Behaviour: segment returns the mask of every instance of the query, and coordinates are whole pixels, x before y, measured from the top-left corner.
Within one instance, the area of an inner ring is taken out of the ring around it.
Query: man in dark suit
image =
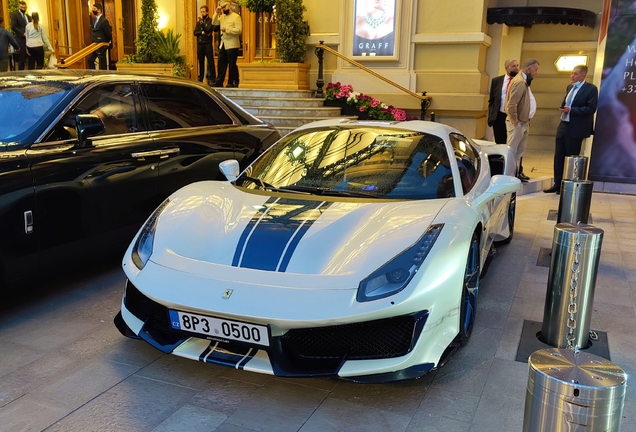
[[[19,46],[18,59],[18,70],[25,70],[25,63],[27,59],[27,54],[25,30],[26,25],[31,21],[31,17],[26,12],[27,6],[25,1],[19,1],[18,10],[11,13],[10,19],[11,29]]]
[[[92,22],[92,27],[91,42],[106,42],[110,43],[112,39],[112,30],[110,25],[103,13],[103,6],[97,3],[93,5],[92,12],[95,17]],[[99,70],[107,70],[107,57],[108,47],[101,47],[101,48],[87,56],[88,69],[95,69],[95,60],[99,57]]]
[[[519,65],[517,59],[509,59],[504,62],[506,74],[492,78],[490,92],[490,97],[488,103],[488,125],[493,128],[495,142],[499,144],[507,144],[507,133],[505,121],[507,116],[504,110],[504,108],[508,86],[513,77],[517,75],[519,70]]]
[[[596,86],[585,81],[588,68],[584,65],[579,65],[574,68],[570,76],[571,84],[567,86],[566,96],[559,110],[561,114],[561,121],[557,130],[555,145],[554,168],[554,176],[555,184],[550,188],[543,191],[546,193],[559,193],[563,175],[565,156],[579,155],[583,139],[589,137],[593,132],[594,114],[597,108],[598,100],[598,90]]]

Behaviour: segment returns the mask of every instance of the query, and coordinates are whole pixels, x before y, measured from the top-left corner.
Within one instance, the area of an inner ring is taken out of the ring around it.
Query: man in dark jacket
[[[107,19],[103,14],[103,6],[97,3],[93,5],[92,12],[95,17],[92,21],[92,27],[91,42],[106,42],[110,43],[112,38],[112,29]],[[99,70],[107,70],[107,57],[108,47],[101,47],[101,48],[87,56],[88,69],[95,69],[95,60],[99,58]]]
[[[214,83],[216,76],[214,61],[213,57],[212,40],[213,22],[209,14],[208,7],[205,5],[200,8],[201,17],[197,21],[193,35],[197,37],[197,54],[199,66],[198,73],[198,78],[199,82],[203,82],[204,75],[207,79],[208,84]],[[205,72],[205,61],[207,57],[208,66],[207,75]]]
[[[561,114],[561,121],[557,129],[555,144],[554,168],[554,178],[555,184],[550,188],[543,191],[546,193],[559,193],[563,176],[565,157],[579,155],[582,145],[582,141],[593,133],[594,117],[598,102],[598,89],[594,84],[588,83],[585,80],[588,69],[584,64],[574,67],[570,77],[571,83],[567,86],[566,95],[559,110]]]
[[[4,28],[4,18],[0,17],[0,72],[6,72],[9,70],[10,60],[10,54],[8,53],[9,45],[13,46],[17,51],[20,47],[18,43],[11,33]]]
[[[11,13],[10,17],[11,29],[20,48],[18,54],[18,70],[25,70],[25,63],[27,59],[27,54],[25,30],[26,25],[31,21],[31,17],[26,12],[27,6],[25,1],[19,1],[18,10]]]
[[[507,144],[507,131],[505,122],[507,115],[504,109],[507,91],[510,81],[518,74],[519,66],[517,59],[509,59],[504,62],[506,74],[493,78],[491,83],[490,96],[488,103],[488,125],[493,128],[494,137],[497,144]]]

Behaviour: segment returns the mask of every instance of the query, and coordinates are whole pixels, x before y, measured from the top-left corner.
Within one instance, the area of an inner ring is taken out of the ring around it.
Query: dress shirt
[[[575,83],[570,91],[566,97],[566,107],[571,105],[567,105],[568,103],[571,104],[575,98],[578,91],[584,83],[580,81],[576,83]],[[568,113],[562,113],[561,118],[562,121],[569,122],[570,120],[570,112],[566,112]]]
[[[509,84],[512,79],[512,77],[506,74],[504,77],[501,94],[500,112],[506,113],[505,112],[505,107],[506,95],[509,85]]]
[[[536,113],[536,111],[537,107],[535,98],[531,90],[530,86],[528,86],[528,93],[530,100],[530,104],[529,119],[532,119]]]

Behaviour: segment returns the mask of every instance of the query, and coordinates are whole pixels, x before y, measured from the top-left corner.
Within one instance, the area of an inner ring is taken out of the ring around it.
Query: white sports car
[[[236,160],[220,163],[228,182],[210,181],[193,183],[172,194],[151,216],[128,248],[122,264],[128,279],[116,325],[125,336],[141,338],[163,352],[205,362],[281,376],[336,376],[357,381],[376,382],[415,378],[441,366],[471,335],[481,272],[493,241],[508,242],[514,233],[515,193],[521,184],[514,176],[516,163],[509,147],[469,139],[451,127],[432,122],[374,122],[330,120],[307,124],[281,139],[240,175]]]

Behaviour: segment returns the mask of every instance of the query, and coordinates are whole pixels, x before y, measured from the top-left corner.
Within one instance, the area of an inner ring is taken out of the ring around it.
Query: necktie
[[[100,17],[96,17],[95,20],[94,24],[94,28],[96,28],[99,18]]]
[[[513,78],[514,77],[510,77],[508,80],[506,88],[506,95],[507,95],[509,87],[510,87],[511,82]]]
[[[576,82],[578,83],[575,83],[570,91],[566,97],[565,106],[566,106],[570,107],[572,103],[575,91],[577,89],[580,87],[580,82]],[[566,121],[567,118],[568,120],[568,113],[563,113],[561,117],[561,120]]]
[[[26,24],[28,24],[28,20],[25,13],[23,11],[22,14]]]

